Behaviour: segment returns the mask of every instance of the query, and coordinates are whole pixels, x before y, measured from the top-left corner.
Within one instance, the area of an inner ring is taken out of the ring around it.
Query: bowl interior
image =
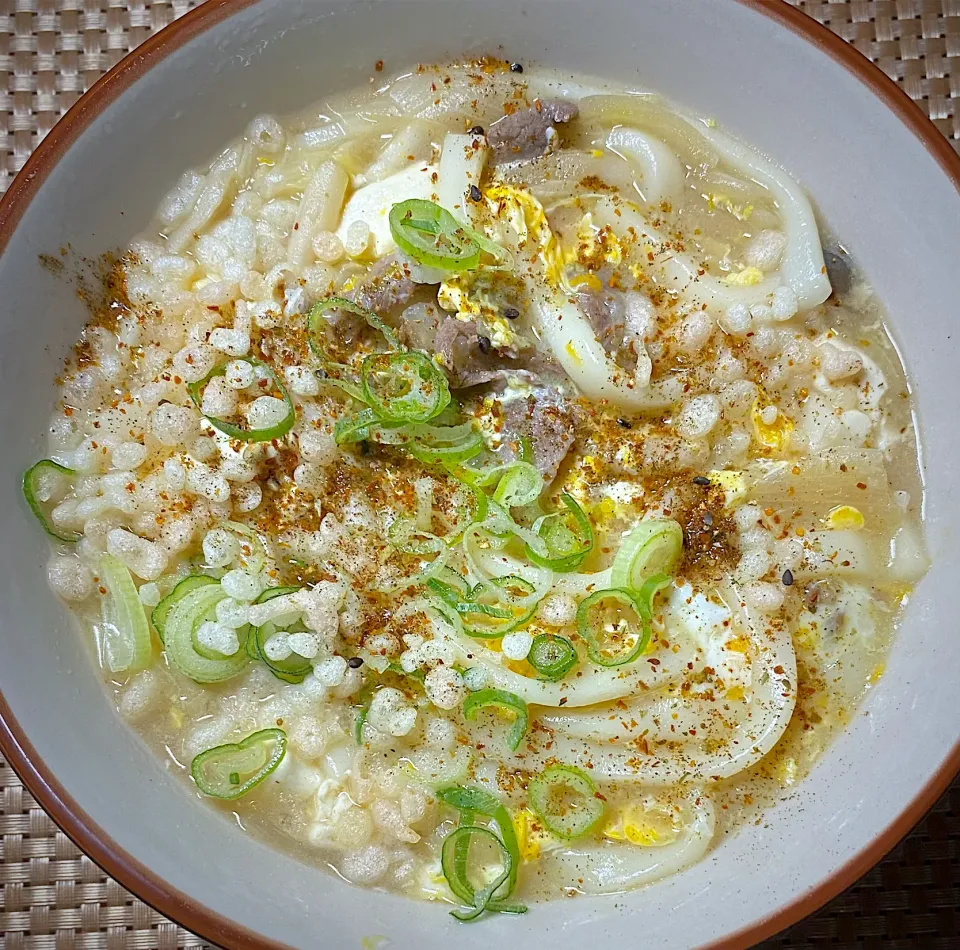
[[[297,946],[360,947],[362,937],[384,934],[397,946],[486,948],[501,942],[525,950],[548,940],[558,949],[630,945],[639,925],[649,947],[680,948],[702,945],[734,933],[809,892],[878,837],[934,775],[960,735],[960,708],[952,696],[960,655],[951,582],[960,551],[957,513],[948,493],[960,456],[951,421],[960,393],[953,344],[960,210],[957,186],[896,114],[842,65],[762,12],[736,1],[600,0],[589,8],[567,0],[485,0],[484,4],[441,0],[260,0],[194,37],[143,75],[90,122],[36,193],[0,260],[4,307],[0,320],[0,418],[7,440],[0,467],[5,542],[0,548],[0,627],[4,642],[0,690],[44,769],[115,843],[177,892],[263,937]],[[928,531],[935,565],[910,604],[885,677],[808,779],[760,825],[745,828],[686,873],[616,900],[577,899],[534,908],[523,919],[497,918],[468,928],[454,923],[442,908],[362,891],[263,846],[198,802],[116,717],[91,666],[91,657],[45,583],[46,544],[19,498],[18,478],[39,455],[53,395],[51,381],[85,317],[73,288],[41,267],[38,257],[69,243],[76,254],[92,257],[123,244],[148,222],[159,200],[186,167],[207,161],[259,112],[287,112],[369,79],[379,58],[386,71],[468,52],[489,52],[655,90],[725,127],[778,159],[807,187],[832,229],[850,247],[885,301],[917,392],[926,456]],[[217,941],[239,946],[242,938],[214,926],[174,894],[162,909]]]

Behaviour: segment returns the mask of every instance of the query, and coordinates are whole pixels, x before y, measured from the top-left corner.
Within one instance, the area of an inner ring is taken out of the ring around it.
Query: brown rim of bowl
[[[236,950],[284,950],[285,945],[256,934],[204,906],[170,886],[124,850],[82,810],[39,757],[2,695],[0,695],[0,749],[29,792],[70,838],[108,874],[157,911],[213,943]],[[197,35],[257,0],[207,0],[144,42],[104,75],[72,106],[35,150],[0,201],[0,255],[5,249],[27,207],[55,165],[92,121],[126,89],[156,64]],[[872,841],[825,880],[766,917],[720,939],[702,946],[700,950],[741,950],[779,932],[812,913],[856,881],[891,850],[929,810],[960,770],[960,741],[947,754],[936,773],[892,823]],[[785,0],[735,0],[788,28],[842,65],[881,99],[923,144],[960,192],[960,157],[919,107],[888,77],[847,42]]]

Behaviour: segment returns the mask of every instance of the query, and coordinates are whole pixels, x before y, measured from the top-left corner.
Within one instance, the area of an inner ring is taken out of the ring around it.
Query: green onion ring
[[[409,351],[402,353],[373,354],[364,359],[361,370],[364,400],[381,421],[389,423],[424,423],[440,414],[451,401],[449,385],[446,377],[429,357],[418,351]]]
[[[636,593],[625,589],[608,589],[596,591],[580,602],[576,617],[578,633],[587,645],[589,655],[591,660],[598,665],[606,667],[614,667],[633,662],[642,655],[650,640],[652,629],[649,609],[645,610],[641,604]],[[628,650],[622,651],[614,656],[605,655],[597,634],[594,628],[597,622],[593,611],[607,601],[616,601],[630,609],[638,616],[639,626],[627,623],[626,636],[635,636],[634,645]]]
[[[455,785],[438,791],[437,796],[440,800],[461,812],[461,821],[469,824],[474,813],[493,819],[497,825],[502,842],[513,860],[513,865],[505,887],[505,898],[509,896],[515,888],[520,862],[520,852],[513,824],[509,814],[500,800],[492,794],[476,787]],[[526,908],[510,912],[523,913]]]
[[[260,368],[266,372],[287,408],[287,415],[276,425],[261,429],[251,429],[213,417],[204,416],[213,427],[233,439],[250,442],[266,442],[281,438],[292,429],[296,421],[296,411],[290,395],[270,366],[257,358],[248,356],[239,359],[255,368]],[[202,413],[202,396],[204,388],[215,377],[225,375],[226,363],[213,368],[201,381],[187,384],[188,393],[198,410]],[[258,392],[258,396],[272,394],[267,392]]]
[[[342,296],[333,296],[317,301],[307,315],[308,341],[312,351],[326,363],[327,359],[320,342],[321,334],[321,321],[327,313],[337,310],[345,310],[363,318],[370,327],[380,332],[392,350],[401,351],[406,349],[391,328],[385,324],[377,314]],[[341,364],[329,364],[337,367]]]
[[[678,522],[670,519],[652,519],[641,522],[632,529],[624,539],[612,565],[611,582],[613,587],[638,591],[646,578],[654,574],[673,574],[681,556],[683,544],[683,531]]]
[[[22,489],[25,500],[33,513],[40,522],[47,534],[60,541],[72,543],[80,539],[81,534],[77,532],[62,532],[54,528],[37,495],[37,484],[40,476],[48,470],[64,476],[76,476],[76,471],[59,464],[49,459],[44,459],[37,462],[25,472],[22,481]]]
[[[470,694],[463,703],[463,713],[466,719],[473,720],[481,708],[494,706],[514,715],[514,722],[507,736],[507,745],[514,751],[518,748],[529,726],[529,716],[526,703],[518,696],[505,690],[485,688]]]
[[[453,272],[458,272],[475,269],[480,263],[481,246],[473,235],[450,212],[433,202],[420,199],[410,199],[393,205],[388,216],[391,233],[399,248],[420,264]]]
[[[205,575],[191,575],[182,579],[153,609],[150,616],[151,623],[156,631],[161,642],[164,643],[166,621],[171,610],[184,596],[196,588],[219,583],[215,578]]]
[[[544,487],[544,480],[538,469],[527,461],[517,461],[505,466],[493,496],[495,501],[506,509],[525,506],[537,501]]]
[[[560,680],[578,664],[578,654],[571,641],[566,638],[553,634],[539,634],[534,639],[527,660],[545,679],[552,681]]]
[[[238,743],[225,744],[201,752],[191,762],[191,774],[199,790],[206,796],[231,801],[246,795],[276,769],[284,757],[286,750],[286,733],[277,727],[254,732]],[[249,777],[241,781],[240,776],[249,773]]]
[[[547,767],[531,781],[528,787],[529,805],[550,833],[566,840],[582,837],[596,827],[604,812],[604,805],[590,776],[576,767],[563,765],[553,765]],[[556,791],[564,791],[566,800],[562,811],[557,809],[553,798]],[[576,807],[568,799],[572,797],[577,798]]]
[[[519,905],[515,911],[493,903],[493,895],[508,881],[513,868],[513,858],[500,839],[490,830],[476,826],[464,825],[453,830],[444,839],[441,851],[441,869],[452,891],[469,909],[451,911],[451,916],[462,922],[472,921],[488,910],[503,912],[520,912]],[[502,870],[489,884],[477,891],[469,881],[467,875],[470,848],[476,839],[486,839],[496,846],[502,856]]]
[[[536,564],[563,573],[570,572],[577,569],[594,547],[594,533],[591,523],[582,508],[572,496],[565,492],[560,497],[569,512],[557,512],[543,516],[534,523],[533,529],[546,545],[548,555],[543,557],[528,544],[526,550],[527,557]],[[575,530],[570,527],[571,517],[575,525]]]

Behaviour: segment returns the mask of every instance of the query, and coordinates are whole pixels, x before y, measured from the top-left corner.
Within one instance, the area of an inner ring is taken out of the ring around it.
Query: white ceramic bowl
[[[957,609],[960,537],[954,487],[960,454],[955,422],[960,396],[955,323],[960,253],[960,161],[933,127],[892,83],[838,39],[779,0],[643,0],[312,0],[211,0],[133,53],[79,102],[46,139],[0,205],[0,416],[6,441],[0,464],[1,745],[32,793],[97,862],[147,902],[222,946],[360,948],[362,938],[382,933],[398,948],[621,948],[671,948],[747,946],[816,908],[879,859],[933,802],[960,766]],[[467,51],[486,51],[652,88],[719,123],[779,159],[804,184],[885,299],[914,381],[926,453],[927,521],[934,565],[907,611],[884,678],[806,781],[759,826],[745,828],[684,874],[615,900],[579,898],[533,907],[528,915],[459,926],[440,907],[357,889],[253,841],[193,798],[115,715],[73,627],[45,584],[46,542],[19,498],[18,477],[38,455],[53,394],[51,381],[85,317],[71,287],[42,270],[37,256],[67,244],[88,257],[127,243],[185,167],[207,160],[259,111],[289,111],[337,89],[365,82],[380,57],[390,70]]]

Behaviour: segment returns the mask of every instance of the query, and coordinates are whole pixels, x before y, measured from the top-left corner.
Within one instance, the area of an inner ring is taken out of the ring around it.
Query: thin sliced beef
[[[587,291],[578,293],[578,304],[598,339],[609,355],[615,355],[624,342],[625,321],[622,295],[611,291]]]
[[[482,345],[482,328],[474,321],[464,321],[448,315],[439,325],[430,348],[440,357],[451,385],[456,390],[494,382],[506,382],[513,377],[533,382],[565,378],[562,368],[557,362],[535,350],[518,353],[512,350],[496,350],[488,338]]]
[[[351,299],[357,304],[382,316],[408,303],[414,295],[417,285],[407,273],[401,262],[394,258],[384,258],[376,263],[364,277],[358,286],[347,295]]]
[[[504,401],[501,455],[507,459],[517,458],[520,439],[528,439],[532,448],[533,462],[548,483],[555,478],[561,464],[574,442],[577,422],[577,413],[558,388],[547,386],[535,386],[529,396]]]
[[[581,292],[578,296],[579,307],[608,355],[629,372],[637,374],[638,379],[649,378],[649,358],[644,347],[644,340],[648,339],[656,321],[656,313],[650,300],[641,293],[604,290]]]
[[[507,115],[496,121],[489,128],[487,138],[494,151],[493,164],[502,164],[532,160],[552,150],[558,135],[556,126],[567,123],[577,117],[579,110],[576,103],[561,99],[537,99],[532,107]]]

